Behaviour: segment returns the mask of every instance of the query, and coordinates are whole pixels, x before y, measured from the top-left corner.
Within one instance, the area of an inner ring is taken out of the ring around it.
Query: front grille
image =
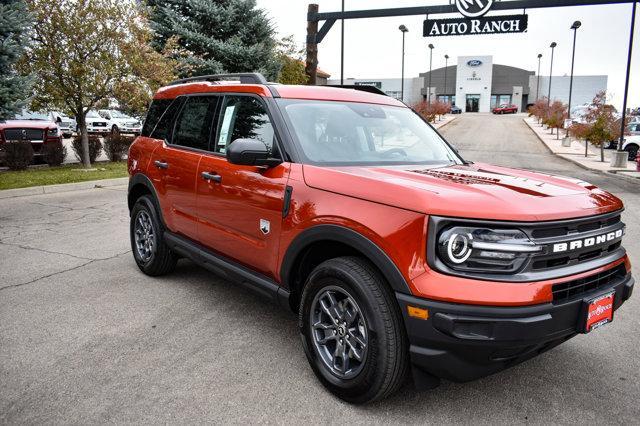
[[[565,243],[614,232],[624,228],[620,213],[618,212],[588,218],[536,224],[522,230],[529,235],[532,241],[547,248],[531,258],[531,262],[526,269],[533,271],[541,271],[575,265],[606,256],[617,250],[621,247],[621,239],[617,238],[607,241],[558,252],[553,252],[552,248],[555,243]]]
[[[92,123],[94,127],[106,127],[106,123],[104,122],[94,122]]]
[[[578,221],[561,226],[549,225],[532,231],[531,235],[534,239],[539,238],[549,238],[566,236],[572,233],[580,233],[592,231],[615,225],[621,221],[621,217],[619,213],[611,217],[604,217],[587,219],[583,221]]]
[[[12,128],[6,129],[4,131],[5,140],[9,141],[18,140],[43,140],[44,132],[42,129],[16,128]]]
[[[558,302],[565,301],[592,291],[610,286],[626,276],[626,269],[624,263],[614,268],[586,277],[558,284],[552,286],[553,301]]]

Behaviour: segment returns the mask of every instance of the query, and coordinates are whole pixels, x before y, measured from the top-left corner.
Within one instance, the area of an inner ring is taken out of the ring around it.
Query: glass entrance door
[[[468,95],[470,94],[466,95],[466,112],[477,112],[479,111],[479,107],[480,95]]]

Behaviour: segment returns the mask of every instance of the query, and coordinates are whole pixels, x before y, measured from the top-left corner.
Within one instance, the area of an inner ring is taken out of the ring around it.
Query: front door
[[[198,221],[198,232],[200,240],[211,249],[267,275],[275,276],[285,190],[289,172],[289,163],[270,168],[229,164],[225,156],[227,146],[240,138],[251,138],[260,140],[272,150],[273,156],[278,156],[275,132],[263,101],[257,97],[246,95],[229,95],[224,97],[220,111],[215,142],[212,146],[211,153],[203,155],[198,171],[197,187]]]
[[[479,110],[479,105],[480,95],[466,95],[466,112],[478,112]]]

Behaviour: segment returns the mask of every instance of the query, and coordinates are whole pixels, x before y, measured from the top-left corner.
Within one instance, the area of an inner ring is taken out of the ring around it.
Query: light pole
[[[540,70],[542,54],[538,54],[538,73],[537,77],[536,94],[536,102],[539,98],[539,94],[540,78]]]
[[[449,57],[448,54],[445,54],[445,58],[444,83],[444,95],[448,97],[448,96],[447,87],[447,73],[448,61]],[[450,102],[450,99],[448,98],[449,100]]]
[[[628,96],[631,62],[632,57],[633,41],[635,25],[636,5],[635,0],[633,3],[631,19],[630,37],[628,49],[628,58],[626,74],[625,87],[623,102],[621,129],[621,133],[617,148],[617,154],[611,159],[617,163],[612,166],[619,166],[621,167],[626,166],[626,160],[623,154],[627,155],[622,148],[624,141],[624,137],[626,117],[626,113]]]
[[[344,83],[344,19],[342,19],[341,22],[341,65],[340,84],[343,85]],[[342,12],[344,15],[345,5],[344,0],[342,0]]]
[[[405,25],[401,25],[400,24],[399,29],[402,33],[402,63],[401,70],[402,68],[401,75],[401,101],[404,102],[404,62],[405,52],[404,54],[405,46],[405,33],[409,31]]]
[[[581,21],[575,21],[570,28],[570,29],[574,30],[573,48],[572,55],[571,69],[570,80],[569,97],[568,104],[568,119],[571,120],[571,109],[572,93],[572,89],[574,69],[575,51],[576,43],[577,29],[581,27]],[[567,138],[569,134],[569,130],[567,126],[566,133]]]
[[[429,72],[428,87],[428,101],[429,105],[431,102],[430,97],[431,99],[431,89],[432,73],[431,75],[432,69],[432,57],[434,46],[433,44],[429,44],[428,46],[430,50]]]
[[[552,42],[550,46],[551,50],[551,65],[549,79],[548,101],[548,105],[550,105],[551,93],[552,74],[553,70],[554,50],[557,45],[557,43],[556,42]]]

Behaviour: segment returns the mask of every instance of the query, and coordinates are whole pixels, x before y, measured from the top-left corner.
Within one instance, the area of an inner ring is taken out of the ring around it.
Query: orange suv
[[[245,286],[298,313],[303,349],[316,376],[332,393],[349,402],[362,403],[380,399],[395,391],[410,371],[418,388],[434,388],[441,380],[468,381],[505,369],[551,348],[580,333],[587,333],[613,320],[613,312],[630,297],[634,285],[629,260],[621,242],[624,231],[621,200],[581,180],[467,162],[428,123],[402,103],[366,87],[355,89],[270,84],[258,73],[198,77],[174,82],[156,92],[141,133],[130,149],[128,162],[131,247],[136,263],[145,274],[156,276],[171,272],[179,258],[187,258],[221,276]]]

